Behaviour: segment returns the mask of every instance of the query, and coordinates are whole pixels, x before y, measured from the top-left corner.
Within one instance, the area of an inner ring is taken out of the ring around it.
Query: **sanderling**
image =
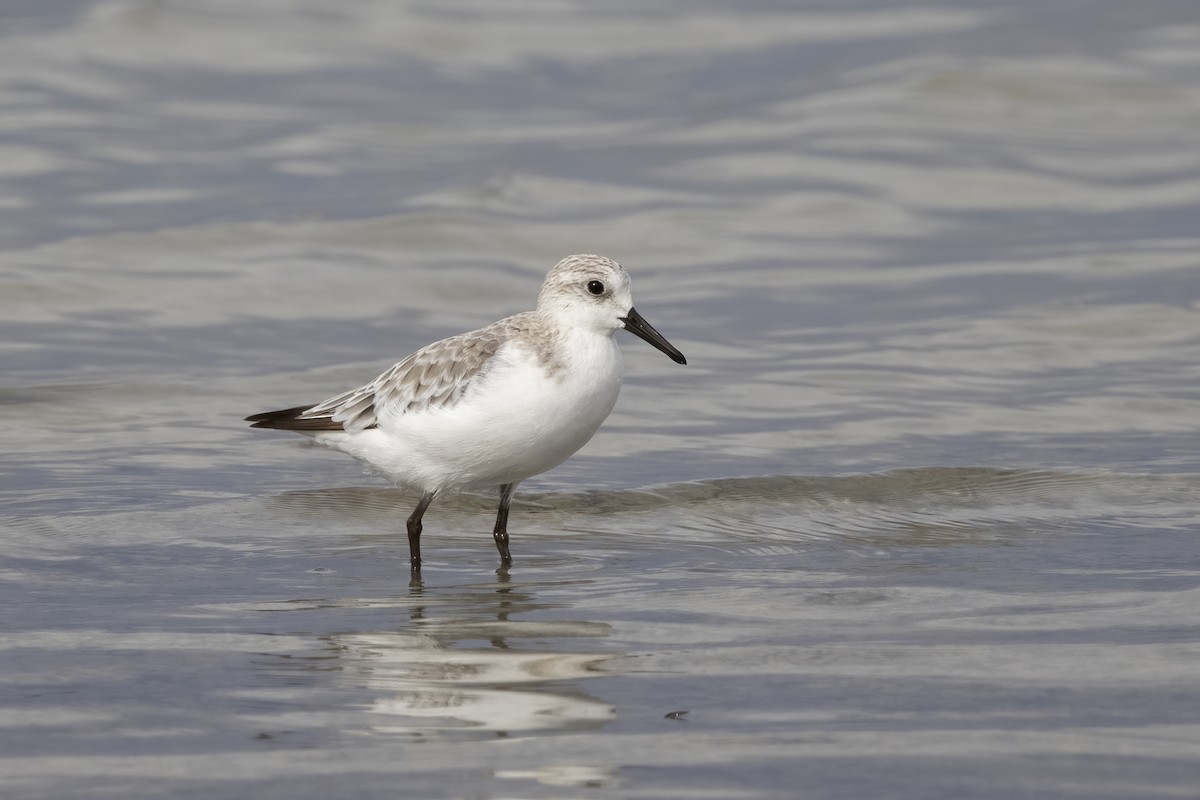
[[[615,405],[621,384],[622,358],[613,335],[620,327],[630,331],[683,365],[687,360],[633,308],[630,278],[619,263],[599,255],[572,255],[550,270],[541,288],[536,310],[513,315],[483,328],[438,341],[411,354],[367,384],[319,403],[247,416],[253,427],[296,431],[361,460],[399,484],[423,492],[407,523],[412,571],[420,571],[422,516],[440,491],[478,487],[499,487],[500,501],[493,534],[503,567],[511,564],[507,521],[512,494],[520,481],[557,466],[588,442]]]

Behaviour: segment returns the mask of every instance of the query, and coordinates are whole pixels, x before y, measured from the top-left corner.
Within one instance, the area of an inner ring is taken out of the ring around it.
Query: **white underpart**
[[[621,385],[622,356],[611,330],[597,330],[591,327],[571,327],[558,331],[559,355],[567,363],[554,370],[541,363],[531,345],[518,338],[511,339],[493,356],[485,374],[473,382],[463,399],[448,407],[428,407],[419,411],[402,413],[397,409],[376,409],[379,427],[350,433],[332,432],[315,434],[317,441],[359,458],[397,483],[425,491],[492,486],[518,482],[557,466],[589,441],[615,405]]]

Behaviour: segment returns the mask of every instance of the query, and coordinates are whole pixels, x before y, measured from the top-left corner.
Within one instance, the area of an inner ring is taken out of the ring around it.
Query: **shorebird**
[[[623,327],[683,365],[687,359],[633,308],[630,277],[619,263],[600,255],[572,255],[549,271],[540,291],[536,309],[511,316],[482,328],[437,341],[406,357],[367,384],[317,403],[247,416],[253,427],[295,431],[357,458],[401,486],[415,488],[423,494],[406,523],[412,572],[420,572],[422,518],[439,492],[468,488],[499,487],[499,504],[493,535],[504,568],[512,564],[507,526],[511,498],[519,482],[559,465],[589,441],[615,405],[621,385],[622,356],[613,334]]]

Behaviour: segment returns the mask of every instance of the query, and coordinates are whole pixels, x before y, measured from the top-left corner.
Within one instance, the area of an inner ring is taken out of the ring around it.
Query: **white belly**
[[[427,490],[511,484],[555,467],[587,443],[615,405],[621,384],[621,355],[612,336],[592,335],[571,344],[572,361],[556,371],[547,369],[530,353],[508,345],[493,357],[501,360],[458,402],[448,408],[430,408],[380,420],[380,427],[351,434],[321,434],[319,440],[365,461],[400,484]]]

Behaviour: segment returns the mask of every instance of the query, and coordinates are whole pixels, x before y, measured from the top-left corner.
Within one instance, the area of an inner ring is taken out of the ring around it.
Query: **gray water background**
[[[0,793],[7,798],[1193,798],[1200,783],[1200,452],[1200,7],[1193,0],[898,3],[874,2],[322,2],[316,0],[7,0],[0,10]],[[497,576],[489,496],[447,498],[427,515],[424,582],[409,585],[402,521],[415,500],[298,437],[245,429],[245,414],[319,399],[362,382],[421,344],[531,306],[544,271],[568,252],[602,252],[627,264],[639,310],[690,358],[685,368],[625,334],[627,383],[613,417],[578,457],[523,486],[512,516],[514,570]]]

